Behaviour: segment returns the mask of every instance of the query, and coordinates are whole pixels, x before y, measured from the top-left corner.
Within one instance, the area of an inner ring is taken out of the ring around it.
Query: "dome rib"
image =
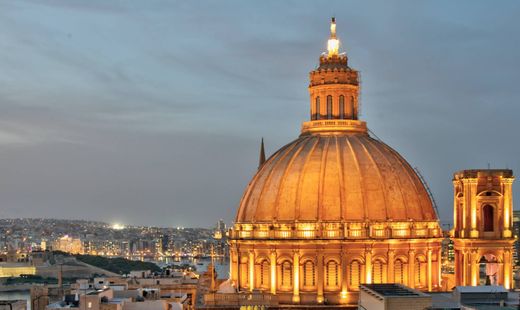
[[[295,214],[295,218],[301,218],[301,201],[302,199],[301,192],[303,180],[303,176],[305,175],[306,169],[308,166],[309,159],[310,159],[312,154],[319,143],[319,140],[316,140],[312,145],[311,149],[305,157],[305,159],[303,165],[302,171],[303,172],[298,175],[298,181],[297,183],[298,185],[296,189],[296,201],[295,208],[296,206]],[[311,140],[312,139],[304,138],[306,142],[306,145],[310,143],[312,143]]]
[[[379,148],[375,147],[374,139],[369,137],[367,146],[369,145],[373,152],[371,153],[373,154],[377,153],[380,157],[387,165],[390,171],[386,172],[380,165],[379,170],[381,173],[382,178],[387,179],[392,178],[396,184],[399,191],[391,191],[388,186],[388,182],[385,182],[386,186],[382,189],[386,192],[387,205],[393,206],[389,211],[387,207],[387,219],[402,218],[407,218],[405,201],[403,191],[404,186],[400,183],[399,176],[395,174],[395,168],[388,158]],[[400,201],[396,201],[392,198],[392,194],[399,194]],[[404,216],[395,215],[404,212]],[[401,165],[400,161],[398,165]]]
[[[358,183],[360,188],[360,192],[359,196],[362,202],[363,218],[361,219],[365,220],[368,218],[368,214],[367,209],[364,190],[363,186],[363,181],[364,181],[361,173],[361,169],[358,158],[348,137],[345,137],[345,140],[349,146],[350,152],[354,160],[355,165],[359,181]],[[351,206],[346,206],[349,207]]]
[[[284,170],[282,178],[280,183],[278,189],[275,200],[275,204],[276,206],[280,206],[280,195],[287,180],[287,175],[289,170],[291,169],[294,162],[299,156],[300,153],[305,146],[307,141],[303,140],[298,145],[297,149],[294,153],[294,154],[290,159]],[[274,210],[275,214],[275,215],[274,219],[277,220],[281,218],[279,210],[283,209],[279,207]],[[295,216],[294,212],[292,216]],[[295,212],[294,208],[292,211]]]
[[[380,220],[384,220],[388,219],[388,212],[387,207],[389,203],[389,201],[387,198],[387,194],[385,188],[385,184],[383,181],[383,177],[381,173],[381,168],[374,159],[372,154],[368,151],[365,143],[362,143],[361,146],[367,156],[366,156],[373,166],[375,171],[378,176],[378,182],[380,185],[380,190],[382,194],[384,203],[383,205],[384,207],[384,211],[385,217],[380,219]],[[368,141],[371,139],[363,139]]]

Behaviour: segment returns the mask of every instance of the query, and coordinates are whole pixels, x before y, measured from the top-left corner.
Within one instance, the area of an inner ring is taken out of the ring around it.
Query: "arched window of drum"
[[[326,285],[329,286],[338,286],[339,284],[339,264],[335,261],[332,260],[326,263]]]
[[[284,286],[289,287],[287,286],[292,286],[292,264],[288,261],[284,261],[281,266],[281,286]]]
[[[355,260],[351,262],[350,267],[349,286],[352,288],[357,288],[359,287],[361,272],[361,265],[359,261]]]
[[[397,283],[404,284],[404,264],[402,260],[398,259],[395,261],[394,268],[394,281]]]
[[[263,286],[268,286],[269,284],[269,280],[270,266],[268,261],[264,259],[260,265],[260,285]]]
[[[315,272],[314,263],[311,261],[307,261],[304,263],[303,274],[303,286],[314,286],[315,284]]]
[[[378,284],[383,283],[383,264],[381,260],[377,260],[373,262],[372,275],[373,283]]]
[[[332,119],[333,113],[332,97],[333,96],[329,95],[327,97],[326,109],[327,107],[327,119]]]
[[[315,120],[319,120],[320,118],[320,98],[318,95],[315,100],[315,111],[314,118]]]
[[[345,103],[344,96],[342,95],[340,95],[339,100],[339,117],[340,119],[344,119],[345,117]]]
[[[486,205],[483,207],[484,227],[484,231],[488,232],[490,231],[494,231],[494,211],[492,206],[490,205]]]
[[[416,286],[423,286],[426,280],[426,263],[420,259],[418,258],[416,258],[415,266],[415,270],[416,276],[415,274],[416,279],[415,280]]]

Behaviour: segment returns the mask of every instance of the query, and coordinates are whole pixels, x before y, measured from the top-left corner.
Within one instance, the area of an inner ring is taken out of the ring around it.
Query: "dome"
[[[371,137],[365,132],[350,131],[303,134],[297,139],[281,148],[264,163],[248,185],[240,204],[236,219],[236,223],[310,222],[411,221],[437,221],[436,214],[429,196],[423,184],[414,170],[397,152],[384,143]]]

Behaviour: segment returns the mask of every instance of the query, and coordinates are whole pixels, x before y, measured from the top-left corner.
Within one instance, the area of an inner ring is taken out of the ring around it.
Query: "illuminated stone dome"
[[[372,138],[367,133],[353,133],[347,130],[343,132],[305,134],[280,149],[268,159],[249,184],[240,205],[236,220],[237,223],[287,222],[291,221],[308,222],[321,221],[325,222],[378,221],[425,221],[436,220],[435,213],[427,191],[413,169],[398,153],[382,142]]]

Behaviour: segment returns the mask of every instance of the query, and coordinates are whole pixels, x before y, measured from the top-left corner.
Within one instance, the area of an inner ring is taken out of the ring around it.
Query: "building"
[[[60,251],[73,254],[82,254],[83,252],[83,244],[80,238],[74,238],[67,235],[64,236],[54,241],[53,246],[53,250],[58,251]]]
[[[369,310],[418,310],[431,309],[432,303],[432,297],[419,291],[411,289],[405,286],[398,284],[364,284],[360,286],[360,291],[358,305],[358,309]]]
[[[260,166],[244,193],[230,235],[230,276],[239,291],[262,292],[276,296],[280,304],[357,304],[360,283],[399,283],[430,292],[440,287],[441,249],[442,234],[438,219],[427,189],[415,171],[400,154],[381,141],[369,135],[366,122],[358,119],[359,105],[359,73],[348,66],[348,56],[339,52],[339,41],[336,36],[336,25],[333,18],[327,53],[320,55],[318,67],[310,73],[310,120],[302,124],[300,136],[276,152]]]
[[[506,289],[511,289],[513,244],[512,221],[512,185],[514,178],[511,170],[464,170],[454,174],[454,229],[447,234],[443,234],[427,187],[423,180],[399,153],[378,139],[370,136],[366,122],[359,120],[359,73],[348,66],[348,56],[340,51],[333,18],[326,52],[320,56],[318,67],[310,73],[310,120],[302,124],[300,136],[266,159],[261,145],[259,169],[246,188],[238,209],[234,224],[229,231],[230,261],[230,279],[211,289],[204,296],[205,308],[254,306],[311,308],[321,305],[357,305],[361,294],[367,294],[383,303],[395,297],[397,302],[400,298],[391,295],[401,292],[409,298],[428,299],[422,292],[450,291],[456,286],[501,285]],[[387,296],[381,291],[390,288]],[[443,275],[443,248],[445,261]]]
[[[512,194],[513,174],[511,170],[484,169],[480,170],[465,170],[455,173],[453,178],[454,194],[454,227],[455,277],[457,286],[475,286],[484,284],[493,285],[502,285],[507,289],[512,288],[513,261],[513,244],[515,240],[512,232],[513,208]],[[482,274],[481,267],[485,270]]]

